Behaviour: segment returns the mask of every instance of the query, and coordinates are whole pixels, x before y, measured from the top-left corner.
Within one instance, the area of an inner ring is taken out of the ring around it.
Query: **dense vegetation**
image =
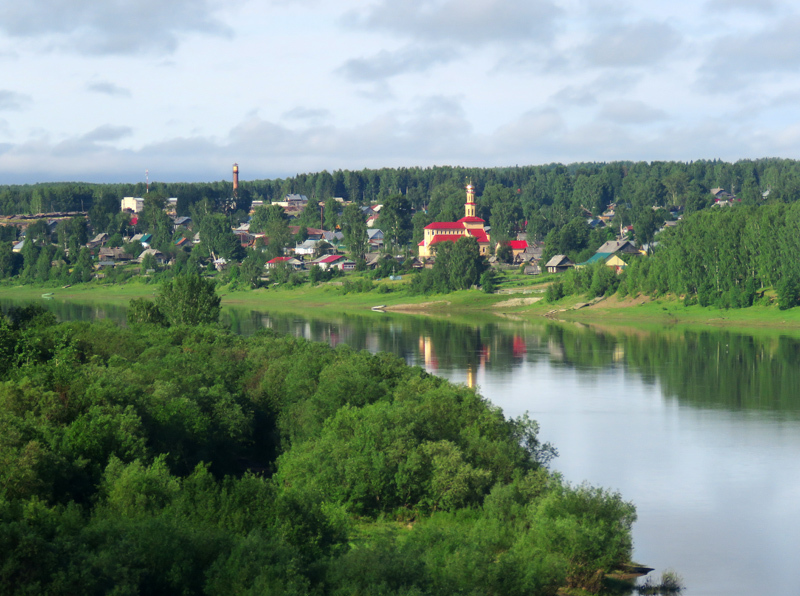
[[[508,420],[471,389],[455,386],[386,354],[373,355],[264,332],[245,339],[213,325],[185,326],[179,320],[134,324],[126,330],[107,322],[56,324],[51,314],[30,306],[13,310],[0,321],[0,588],[3,594],[486,594],[554,594],[559,585],[599,590],[603,573],[629,561],[634,509],[615,494],[587,486],[571,487],[545,468],[554,451],[537,440],[535,423],[527,419]]]
[[[671,294],[683,297],[686,304],[714,305],[724,308],[748,307],[757,302],[771,302],[774,298],[781,309],[795,307],[800,301],[800,268],[796,256],[800,254],[800,239],[797,234],[800,224],[800,202],[790,204],[771,204],[759,206],[741,206],[703,211],[683,219],[679,225],[658,235],[658,245],[650,257],[628,257],[628,265],[621,275],[615,275],[611,269],[598,262],[595,266],[570,271],[547,291],[551,302],[570,294],[583,294],[590,298],[618,292],[623,295],[642,293],[653,296]]]

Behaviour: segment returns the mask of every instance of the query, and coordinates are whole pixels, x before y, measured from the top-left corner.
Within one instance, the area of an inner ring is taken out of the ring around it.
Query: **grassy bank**
[[[410,295],[405,288],[407,281],[382,281],[377,284],[391,290],[381,294],[377,288],[369,292],[345,293],[341,280],[312,286],[305,284],[295,287],[265,288],[254,290],[231,290],[227,285],[219,288],[223,307],[281,312],[312,312],[318,315],[365,312],[378,305],[383,305],[389,311],[468,320],[472,317],[489,318],[500,316],[529,319],[542,317],[593,324],[662,328],[672,326],[706,326],[749,329],[800,329],[800,308],[780,310],[775,306],[755,306],[743,309],[721,309],[714,307],[686,306],[677,298],[650,299],[643,297],[621,299],[613,296],[585,307],[586,299],[578,296],[567,297],[555,303],[548,303],[542,298],[546,280],[521,285],[525,280],[511,279],[500,287],[516,294],[486,294],[477,290],[465,290],[442,295]],[[125,284],[81,284],[67,288],[51,288],[31,286],[5,286],[0,289],[0,296],[14,300],[41,300],[42,294],[52,292],[54,300],[90,304],[109,304],[126,305],[133,298],[152,297],[158,288],[155,284],[129,282]]]

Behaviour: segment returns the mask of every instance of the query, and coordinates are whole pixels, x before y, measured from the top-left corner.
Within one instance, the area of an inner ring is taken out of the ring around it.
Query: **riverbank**
[[[465,290],[443,295],[410,295],[404,290],[405,281],[380,281],[390,291],[382,293],[377,290],[345,293],[341,280],[312,286],[306,284],[297,287],[231,291],[226,285],[219,288],[223,308],[260,310],[276,312],[337,313],[365,313],[380,305],[384,311],[439,317],[507,317],[522,319],[548,318],[563,321],[616,326],[625,325],[663,327],[676,326],[800,330],[800,308],[780,311],[777,306],[754,306],[742,309],[721,309],[714,307],[686,306],[676,298],[652,299],[644,296],[620,298],[616,295],[587,303],[586,298],[571,296],[552,304],[543,299],[547,282],[536,283],[501,293],[487,294],[477,290]],[[23,286],[7,286],[0,288],[0,296],[13,300],[43,300],[42,293],[52,293],[52,300],[90,304],[113,304],[124,306],[133,298],[152,298],[157,290],[157,285],[133,282],[124,284],[81,284],[66,288]]]

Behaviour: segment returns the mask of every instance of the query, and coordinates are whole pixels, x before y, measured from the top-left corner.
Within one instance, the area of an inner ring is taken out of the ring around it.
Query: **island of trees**
[[[246,338],[229,333],[216,322],[219,303],[212,283],[195,275],[180,275],[161,287],[155,301],[139,301],[130,308],[128,329],[108,323],[56,323],[52,314],[36,306],[14,308],[0,322],[0,590],[5,594],[363,594],[367,595],[554,594],[560,589],[601,591],[609,574],[630,564],[635,509],[617,494],[586,485],[571,486],[547,468],[556,450],[538,440],[536,423],[526,417],[510,420],[470,388],[453,385],[385,353],[372,355],[265,332]]]

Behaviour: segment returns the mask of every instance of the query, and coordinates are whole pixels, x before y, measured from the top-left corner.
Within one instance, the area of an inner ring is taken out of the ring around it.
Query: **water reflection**
[[[666,330],[662,332],[604,329],[573,324],[495,320],[472,325],[453,321],[403,315],[342,315],[335,319],[309,319],[296,315],[229,311],[229,321],[234,332],[249,334],[262,327],[336,345],[343,342],[357,349],[392,352],[435,373],[466,371],[468,385],[474,385],[478,375],[488,373],[500,380],[526,364],[546,362],[551,366],[573,369],[589,376],[621,368],[629,373],[635,373],[645,384],[658,384],[664,396],[698,408],[721,408],[732,410],[800,411],[800,340],[780,335],[753,336],[724,330]]]
[[[549,366],[573,369],[588,378],[618,369],[635,374],[646,384],[658,384],[664,396],[693,407],[795,413],[800,411],[800,340],[780,334],[757,336],[722,330],[689,330],[675,329],[658,332],[593,327],[547,321],[533,322],[493,318],[471,322],[387,313],[343,314],[333,318],[316,318],[294,313],[272,313],[226,307],[221,320],[236,333],[248,335],[265,328],[335,345],[345,343],[358,350],[389,351],[432,372],[450,377],[458,372],[470,386],[489,373],[495,383],[509,379],[523,366],[547,362]],[[38,300],[61,320],[111,320],[124,325],[126,308],[121,306]],[[19,302],[0,298],[0,307],[4,312]]]

